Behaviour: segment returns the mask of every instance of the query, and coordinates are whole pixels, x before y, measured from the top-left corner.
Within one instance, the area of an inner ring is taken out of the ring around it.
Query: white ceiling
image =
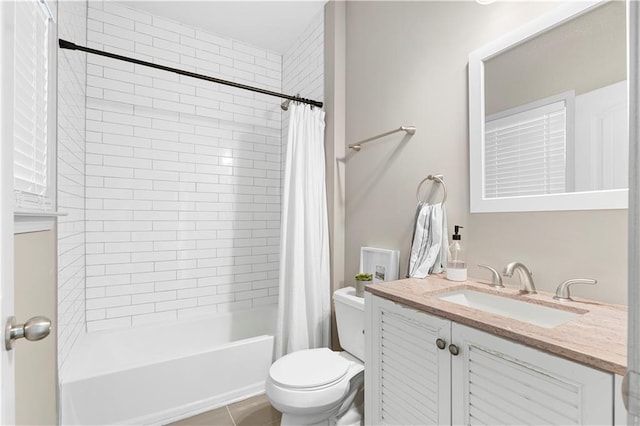
[[[186,25],[199,28],[240,41],[280,53],[284,53],[287,49],[305,29],[310,22],[321,10],[327,0],[268,1],[248,1],[238,0],[232,1],[150,0],[120,1],[126,6],[144,11],[182,23]]]

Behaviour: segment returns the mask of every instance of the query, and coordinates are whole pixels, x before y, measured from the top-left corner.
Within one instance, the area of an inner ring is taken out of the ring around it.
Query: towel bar
[[[416,131],[416,126],[400,126],[399,128],[365,139],[359,142],[348,145],[348,148],[352,149],[356,151],[360,151],[362,145],[370,142],[376,139],[398,132],[403,131],[410,135],[414,135]]]

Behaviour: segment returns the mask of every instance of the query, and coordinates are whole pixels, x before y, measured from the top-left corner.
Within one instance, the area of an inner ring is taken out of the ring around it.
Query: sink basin
[[[434,297],[438,299],[490,313],[499,315],[547,328],[552,328],[580,316],[580,314],[557,309],[487,293],[465,289],[442,294]]]

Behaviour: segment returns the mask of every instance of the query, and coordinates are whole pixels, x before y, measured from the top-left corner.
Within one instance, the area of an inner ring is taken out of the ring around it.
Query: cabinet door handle
[[[454,356],[457,356],[459,353],[459,349],[456,345],[452,344],[449,345],[449,349],[450,353]]]
[[[446,343],[444,339],[439,338],[436,340],[436,344],[437,346],[440,350],[444,350],[446,346]]]

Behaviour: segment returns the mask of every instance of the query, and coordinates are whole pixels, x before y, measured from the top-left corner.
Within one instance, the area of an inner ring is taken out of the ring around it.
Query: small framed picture
[[[373,283],[385,281],[393,281],[398,279],[399,265],[399,258],[400,252],[397,250],[393,250],[369,247],[361,247],[360,272],[365,273],[373,274]]]

